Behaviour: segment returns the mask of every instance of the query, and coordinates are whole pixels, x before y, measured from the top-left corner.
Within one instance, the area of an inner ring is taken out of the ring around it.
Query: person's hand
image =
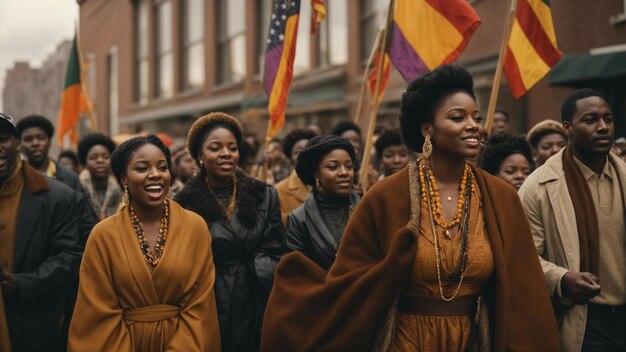
[[[599,284],[599,278],[593,274],[588,272],[570,272],[566,273],[561,280],[561,288],[563,296],[570,298],[574,301],[575,304],[586,304],[601,292],[601,287]]]
[[[14,275],[8,271],[4,267],[0,267],[0,284],[2,287],[3,296],[8,297],[12,297],[16,296],[17,292],[17,282]]]

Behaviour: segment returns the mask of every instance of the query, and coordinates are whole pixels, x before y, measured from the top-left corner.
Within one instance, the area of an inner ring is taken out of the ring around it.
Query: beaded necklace
[[[461,207],[461,218],[459,219],[460,225],[461,238],[459,258],[457,267],[455,274],[452,278],[452,282],[459,280],[453,294],[449,298],[444,295],[441,277],[441,270],[440,247],[439,236],[435,224],[435,216],[432,199],[435,194],[432,190],[436,184],[429,169],[427,160],[422,160],[419,168],[419,175],[422,186],[422,195],[426,200],[431,211],[430,222],[435,250],[437,275],[440,295],[443,300],[448,302],[454,300],[458,294],[464,278],[464,274],[467,270],[468,260],[467,250],[469,237],[469,218],[471,198],[471,192],[473,189],[473,176],[470,169],[469,177],[464,176],[470,187],[463,187],[463,193],[459,198],[463,197],[464,201]],[[470,167],[466,163],[466,170]]]
[[[135,233],[137,236],[142,253],[146,262],[150,267],[155,268],[158,264],[161,258],[168,235],[169,219],[169,203],[167,199],[165,199],[163,205],[163,213],[155,248],[152,252],[150,249],[150,245],[146,238],[142,223],[140,222],[132,203],[130,203],[129,207],[132,225]]]

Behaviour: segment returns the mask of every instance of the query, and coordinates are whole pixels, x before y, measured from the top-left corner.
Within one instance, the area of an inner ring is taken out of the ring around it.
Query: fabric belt
[[[158,304],[156,305],[146,306],[137,308],[125,309],[123,312],[123,319],[128,320],[127,324],[131,324],[134,322],[153,322],[165,320],[178,316],[180,313],[180,308],[176,306],[170,305]]]
[[[626,315],[626,305],[615,306],[599,304],[589,303],[588,306],[588,313],[590,314],[606,316],[621,315],[619,316]]]
[[[446,301],[429,299],[406,295],[401,295],[398,300],[397,311],[401,313],[406,313],[415,315],[432,316],[459,316],[472,315],[476,312],[477,296],[467,296],[461,297],[452,301]]]

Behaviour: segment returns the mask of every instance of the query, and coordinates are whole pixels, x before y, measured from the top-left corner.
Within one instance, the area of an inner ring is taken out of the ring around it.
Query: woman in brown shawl
[[[472,78],[466,70],[457,66],[444,65],[412,82],[403,96],[400,119],[403,137],[408,147],[423,154],[423,158],[375,185],[360,202],[348,224],[334,264],[327,273],[298,253],[286,255],[277,268],[275,284],[267,308],[262,339],[262,351],[368,351],[464,351],[468,350],[495,351],[559,351],[557,326],[523,209],[513,188],[496,178],[467,164],[467,160],[478,155],[483,132],[482,121],[475,99]]]
[[[129,201],[118,213],[100,223],[93,229],[86,246],[80,272],[79,293],[69,333],[69,351],[220,351],[220,345],[216,306],[213,288],[215,277],[211,248],[211,238],[206,225],[202,218],[166,198],[171,180],[169,151],[157,137],[152,136],[132,138],[121,145],[112,155],[113,171],[117,180],[124,188]]]

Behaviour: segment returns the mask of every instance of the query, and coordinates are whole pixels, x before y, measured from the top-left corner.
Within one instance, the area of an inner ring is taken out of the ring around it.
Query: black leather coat
[[[288,215],[287,224],[287,244],[290,249],[303,253],[321,267],[326,270],[330,268],[334,262],[336,255],[335,240],[328,228],[320,212],[314,192],[312,192],[302,205]],[[354,209],[360,199],[356,193],[352,192],[350,195],[350,210]]]
[[[286,251],[286,247],[277,194],[273,187],[238,173],[236,209],[230,222],[226,219],[223,209],[200,176],[189,180],[183,189],[174,199],[185,208],[191,210],[203,217],[207,223],[212,237],[212,248],[216,271],[215,290],[220,330],[222,351],[258,351],[263,317],[266,303],[273,284],[274,272],[277,262]]]

